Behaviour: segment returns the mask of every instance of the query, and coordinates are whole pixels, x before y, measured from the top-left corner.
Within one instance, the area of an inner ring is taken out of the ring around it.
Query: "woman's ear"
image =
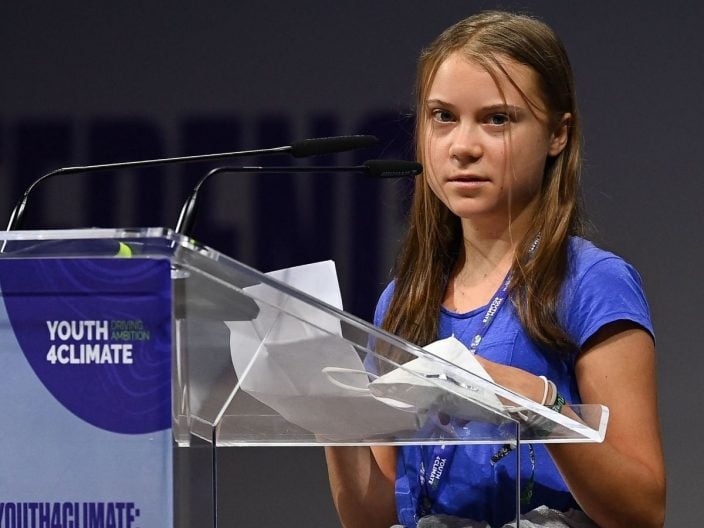
[[[561,153],[565,147],[569,138],[569,131],[572,118],[571,113],[565,113],[560,119],[551,135],[550,140],[548,154],[554,157]]]

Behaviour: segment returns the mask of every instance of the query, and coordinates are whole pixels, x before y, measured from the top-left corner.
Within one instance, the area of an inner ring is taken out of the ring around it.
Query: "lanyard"
[[[457,446],[453,445],[435,445],[432,450],[430,460],[426,461],[421,447],[421,460],[418,477],[420,488],[420,495],[418,505],[418,518],[432,513],[433,504],[440,494],[441,485],[447,481],[443,477],[447,474]],[[481,342],[502,306],[508,295],[511,278],[510,270],[489,304],[476,333],[470,343],[469,349],[470,353],[476,353]],[[532,470],[525,497],[522,497],[522,502],[529,502],[532,496],[535,465],[535,456],[533,447],[529,445]],[[510,446],[505,446],[490,460],[493,466],[511,451]],[[540,241],[540,234],[533,241],[528,250],[528,255],[532,256]],[[451,430],[454,431],[454,426],[452,418],[449,424]]]
[[[444,477],[448,471],[457,446],[453,445],[436,445],[432,447],[430,459],[426,461],[422,455],[418,476],[420,487],[420,494],[418,506],[418,518],[432,513],[432,505],[440,494],[441,487],[446,481]],[[477,330],[470,343],[469,352],[474,354],[503,305],[508,293],[511,276],[509,272],[490,302]],[[452,428],[452,418],[449,424]]]
[[[509,286],[511,278],[511,274],[509,271],[502,284],[494,295],[489,305],[485,314],[482,319],[481,324],[477,332],[471,340],[469,349],[470,353],[475,354],[481,342],[500,309],[503,305],[505,300],[508,295]]]

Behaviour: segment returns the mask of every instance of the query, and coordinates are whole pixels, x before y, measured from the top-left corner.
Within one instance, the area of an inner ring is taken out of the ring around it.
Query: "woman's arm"
[[[331,490],[335,506],[344,528],[388,528],[397,522],[395,510],[395,483],[396,447],[326,447],[325,451]]]
[[[548,449],[575,498],[587,515],[603,528],[663,527],[665,511],[665,474],[656,399],[655,353],[651,336],[639,326],[627,321],[619,321],[602,327],[585,345],[576,362],[575,375],[583,403],[604,404],[610,409],[610,416],[605,441],[600,444],[548,444]],[[482,363],[496,382],[537,401],[542,397],[543,381],[528,372],[480,359]]]
[[[577,361],[575,374],[583,403],[602,403],[610,409],[610,416],[605,441],[601,444],[554,444],[549,446],[549,451],[576,499],[585,512],[603,528],[620,527],[663,527],[665,512],[665,472],[657,410],[655,352],[651,336],[633,323],[622,321],[605,326],[587,342]]]

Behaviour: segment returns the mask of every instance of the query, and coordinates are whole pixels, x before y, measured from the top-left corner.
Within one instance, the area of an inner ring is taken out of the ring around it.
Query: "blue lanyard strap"
[[[420,494],[418,506],[418,517],[432,513],[433,504],[440,494],[442,484],[446,482],[445,476],[449,473],[449,468],[457,446],[453,445],[433,446],[430,460],[426,463],[422,456],[418,475],[420,487]],[[470,343],[469,352],[475,355],[480,344],[500,310],[504,305],[509,293],[509,288],[511,280],[510,270],[490,302],[477,330]],[[532,496],[535,468],[535,453],[533,447],[529,445],[530,451],[529,455],[532,469],[528,485],[521,498],[523,503],[529,502]],[[491,462],[493,466],[511,451],[505,445],[499,452],[492,457]],[[532,256],[540,241],[540,234],[533,241],[528,251],[529,256]],[[453,419],[449,424],[453,426]],[[421,448],[421,456],[423,453],[423,448]]]
[[[448,473],[457,445],[436,445],[432,447],[430,459],[426,461],[422,455],[418,476],[420,487],[420,494],[418,506],[418,517],[431,514],[433,505],[440,493],[442,484],[446,482],[444,476]],[[511,276],[510,271],[491,300],[475,334],[470,343],[469,352],[475,354],[480,344],[500,310],[503,306],[508,295]]]
[[[475,354],[482,340],[490,327],[508,295],[509,287],[511,279],[511,274],[509,271],[502,284],[494,295],[486,310],[476,334],[475,334],[470,343],[469,351],[473,354]]]
[[[525,487],[521,492],[520,500],[522,505],[528,505],[532,500],[535,481],[535,477],[536,457],[534,448],[532,444],[528,444],[529,452],[529,459],[531,467],[531,474]],[[515,446],[508,444],[504,444],[491,458],[491,465],[494,466],[512,451],[515,449]],[[519,467],[517,471],[521,471]]]

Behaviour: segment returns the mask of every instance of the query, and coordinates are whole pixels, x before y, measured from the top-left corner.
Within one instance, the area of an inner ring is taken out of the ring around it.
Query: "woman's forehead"
[[[425,100],[436,99],[444,100],[462,96],[493,97],[497,102],[525,103],[537,110],[541,110],[545,107],[538,81],[538,75],[532,67],[518,62],[506,56],[496,55],[480,60],[457,50],[443,60],[439,65],[425,95]]]

